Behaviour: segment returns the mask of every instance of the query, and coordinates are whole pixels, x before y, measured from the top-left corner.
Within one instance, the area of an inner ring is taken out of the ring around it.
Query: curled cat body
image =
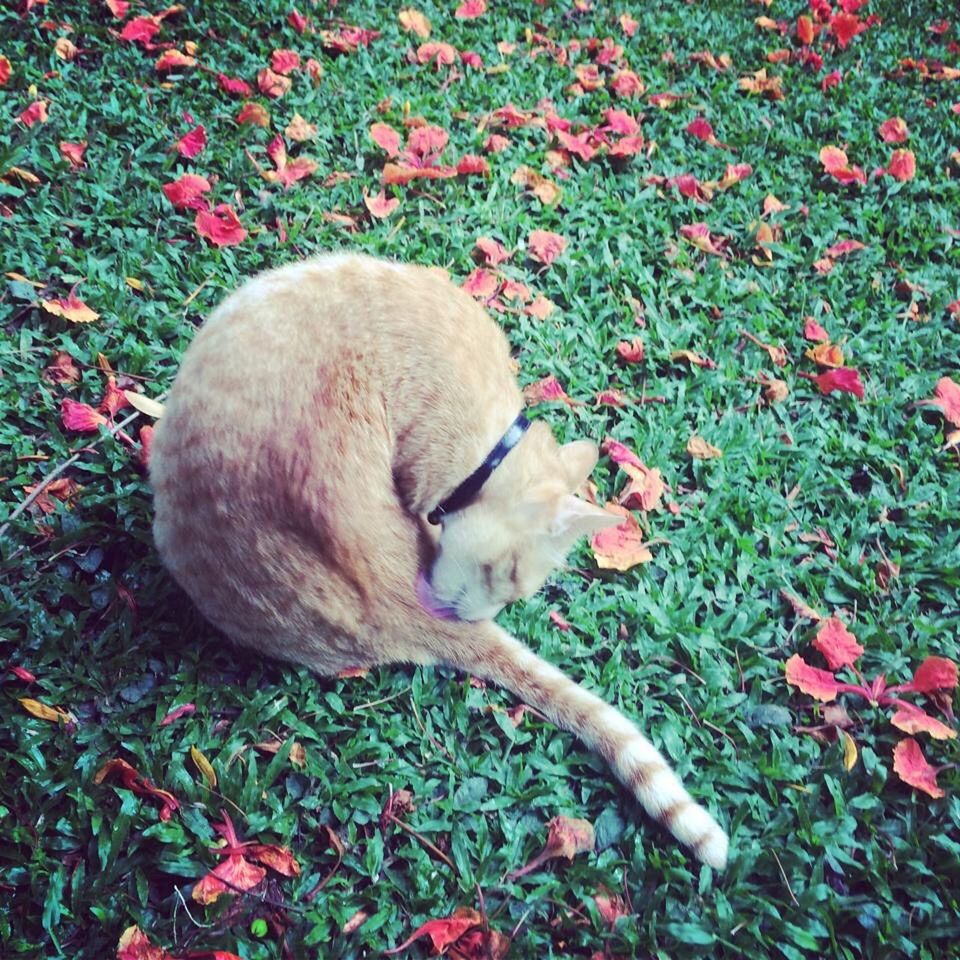
[[[596,464],[597,448],[587,440],[559,445],[544,422],[534,421],[466,504],[443,515],[438,530],[425,519],[479,467],[517,419],[523,405],[505,336],[491,318],[441,270],[404,265],[353,254],[329,254],[259,274],[230,295],[207,320],[186,352],[155,434],[149,467],[155,500],[154,538],[165,565],[209,620],[237,643],[331,676],[346,668],[401,663],[450,665],[504,686],[601,754],[643,807],[702,861],[722,869],[727,859],[728,837],[705,809],[694,802],[659,752],[623,714],[566,676],[492,621],[503,605],[536,591],[577,540],[619,520],[574,495]]]

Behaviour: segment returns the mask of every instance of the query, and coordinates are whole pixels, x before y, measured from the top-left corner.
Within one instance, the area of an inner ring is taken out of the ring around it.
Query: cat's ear
[[[619,525],[623,522],[622,518],[573,495],[567,495],[560,499],[550,527],[550,534],[557,539],[572,541],[582,536],[592,535],[606,528]]]
[[[599,452],[597,446],[589,440],[580,440],[563,445],[560,449],[561,458],[570,490],[577,490],[589,477],[597,463]]]

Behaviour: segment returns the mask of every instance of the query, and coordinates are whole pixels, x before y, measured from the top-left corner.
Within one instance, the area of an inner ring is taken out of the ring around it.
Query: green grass
[[[580,401],[611,385],[665,403],[541,408],[561,438],[616,436],[664,474],[682,511],[644,516],[656,559],[625,574],[599,574],[585,546],[537,598],[504,612],[504,625],[639,721],[731,831],[733,860],[722,876],[700,867],[637,810],[600,762],[570,737],[529,715],[515,729],[501,711],[513,699],[446,671],[396,669],[334,682],[232,650],[198,617],[161,568],[151,543],[149,488],[128,449],[105,437],[67,471],[83,487],[72,509],[18,516],[1,544],[0,655],[39,678],[31,687],[6,674],[0,694],[0,935],[3,957],[108,957],[133,922],[172,952],[224,948],[245,958],[378,956],[425,920],[483,900],[493,926],[514,938],[515,957],[943,957],[960,941],[960,780],[957,742],[921,741],[948,795],[936,801],[901,784],[891,769],[897,733],[879,711],[850,702],[861,759],[846,773],[841,750],[793,730],[819,721],[810,700],[785,685],[782,664],[813,636],[778,595],[786,588],[827,614],[842,611],[865,649],[864,669],[902,682],[928,653],[960,659],[960,470],[937,411],[912,406],[960,368],[960,325],[945,307],[960,296],[960,181],[949,154],[960,147],[960,83],[893,75],[900,58],[927,56],[957,67],[960,57],[926,29],[950,4],[871,2],[882,20],[840,52],[819,39],[823,71],[765,63],[766,52],[794,41],[753,25],[761,13],[793,22],[804,3],[638,3],[573,15],[567,5],[503,4],[474,22],[453,19],[454,4],[421,3],[438,39],[478,52],[492,72],[464,69],[458,79],[409,63],[395,5],[341,2],[336,15],[383,32],[369,47],[335,59],[286,25],[286,4],[195,3],[165,22],[156,41],[197,42],[202,70],[157,77],[150,54],[120,41],[104,4],[53,1],[23,16],[0,12],[0,49],[14,69],[0,96],[0,175],[17,165],[41,181],[0,180],[2,267],[49,286],[49,294],[7,278],[1,294],[2,523],[41,477],[88,440],[60,426],[61,397],[97,404],[104,386],[96,355],[162,394],[197,326],[226,291],[257,270],[324,249],[349,247],[469,273],[474,239],[487,234],[520,251],[503,270],[559,305],[548,321],[503,315],[526,384],[551,373]],[[377,192],[384,156],[366,134],[376,119],[401,127],[404,107],[451,132],[446,157],[480,152],[486,113],[509,102],[527,110],[549,96],[563,117],[595,125],[612,102],[605,90],[568,99],[573,67],[530,56],[523,32],[536,21],[557,41],[613,36],[651,93],[673,90],[687,98],[668,111],[628,100],[657,150],[616,171],[601,159],[550,174],[543,129],[510,130],[511,148],[490,158],[491,175],[396,189],[402,207],[383,223],[366,218],[361,195]],[[226,807],[244,838],[291,846],[302,876],[206,909],[189,900],[189,886],[214,865],[212,823]],[[326,73],[315,87],[302,72],[271,110],[271,131],[232,122],[241,104],[218,91],[216,70],[251,81],[279,46],[318,58]],[[235,204],[250,235],[239,247],[217,250],[195,236],[191,214],[173,211],[159,187],[186,171],[217,177],[212,198]],[[876,128],[894,114],[907,120],[918,176],[844,188],[823,175],[817,152],[835,143],[869,174],[891,157]],[[821,396],[797,372],[817,372],[804,355],[803,316],[823,322],[865,381],[866,397]],[[260,178],[251,161],[297,112],[319,127],[316,141],[288,149],[319,161],[318,174],[285,192]],[[598,850],[505,882],[543,846],[546,821],[560,813],[596,823]],[[154,803],[93,777],[106,760],[121,756],[183,802],[166,824]],[[654,175],[719,179],[728,161],[752,164],[753,175],[703,206],[645,182]],[[391,789],[410,789],[417,807],[405,820],[451,858],[454,872],[409,834],[377,825]],[[788,205],[771,264],[754,264],[753,234],[767,194]],[[40,310],[37,296],[62,296],[80,279],[79,295],[102,316],[80,327]],[[553,267],[538,273],[521,250],[535,228],[559,231],[571,244]],[[509,181],[523,163],[561,182],[562,203],[546,209]],[[678,237],[680,226],[701,220],[730,241],[728,260],[704,255]],[[738,92],[737,78],[764,65],[784,79],[785,100],[773,102]],[[184,110],[206,126],[210,144],[197,160],[183,161],[170,147],[189,127]],[[67,389],[40,376],[58,348],[85,365],[81,382]],[[629,916],[607,929],[591,899],[601,886],[629,894]],[[81,55],[69,64],[56,58],[44,18],[70,23]],[[822,276],[811,266],[832,243],[851,237],[868,245]],[[73,711],[73,727],[36,720],[19,707],[23,695]],[[305,747],[305,767],[251,748],[274,735]],[[760,371],[786,379],[792,394],[780,405],[758,404]],[[616,364],[616,341],[642,335],[648,359],[629,369]],[[730,151],[706,146],[684,131],[694,116],[705,115]],[[786,346],[792,360],[781,373],[740,331]],[[323,826],[333,827],[347,845],[343,863],[313,900],[305,897],[337,862]],[[724,450],[722,460],[691,461],[683,451],[693,432]],[[49,100],[49,120],[28,130],[13,120],[36,96]],[[86,168],[71,171],[56,144],[87,139]],[[733,68],[720,73],[687,58],[700,49],[733,56]],[[883,550],[902,570],[884,594],[873,577]],[[710,355],[717,369],[692,369],[669,360],[681,348]],[[211,761],[220,781],[211,791],[188,757],[194,745]],[[614,466],[604,463],[594,477],[605,499],[620,489]],[[835,557],[798,537],[820,527],[834,540]],[[197,712],[161,729],[162,716],[187,701]],[[629,39],[615,20],[627,8],[641,24]],[[354,233],[324,218],[330,211],[357,217]],[[349,936],[340,927],[361,908],[370,918]],[[819,80],[837,68],[843,83],[823,95]],[[573,624],[564,634],[547,617],[554,608]],[[263,939],[248,929],[258,916],[272,921]],[[632,300],[642,304],[647,326],[636,329]],[[904,318],[912,298],[923,320]]]

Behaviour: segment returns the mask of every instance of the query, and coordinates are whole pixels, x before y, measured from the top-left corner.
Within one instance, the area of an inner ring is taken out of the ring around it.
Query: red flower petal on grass
[[[420,45],[416,52],[416,58],[418,63],[425,65],[436,59],[437,70],[443,66],[451,66],[456,62],[458,53],[455,47],[448,43],[430,41]]]
[[[236,116],[235,120],[238,125],[250,124],[259,126],[265,128],[270,125],[270,117],[269,113],[263,105],[255,102],[246,102]]]
[[[300,67],[301,61],[300,56],[297,52],[287,49],[277,49],[271,55],[271,67],[274,72],[285,76],[289,74]]]
[[[394,157],[400,152],[401,142],[401,136],[396,130],[386,123],[378,122],[371,125],[369,132],[371,139],[380,147],[387,152],[388,157]]]
[[[155,62],[154,69],[158,72],[164,72],[181,68],[191,67],[196,65],[196,58],[186,55],[176,49],[170,49],[163,52]]]
[[[839,691],[839,686],[832,673],[808,665],[800,656],[795,654],[786,663],[785,677],[788,683],[799,688],[803,692],[823,702],[829,702],[836,698]]]
[[[230,205],[221,202],[213,211],[203,210],[198,211],[195,220],[195,227],[199,235],[207,239],[216,246],[232,246],[240,243],[247,237],[247,232],[243,227],[237,215]]]
[[[113,419],[120,410],[131,405],[124,391],[118,389],[115,377],[108,377],[105,392],[98,409]]]
[[[618,342],[616,349],[618,356],[627,363],[641,363],[644,359],[644,344],[641,338],[635,338],[631,341],[622,341]]]
[[[616,96],[626,98],[638,96],[645,92],[646,88],[642,80],[633,70],[623,69],[615,72],[609,83],[609,88]]]
[[[495,294],[499,286],[499,279],[495,274],[482,268],[475,268],[461,284],[462,289],[470,295],[478,299],[487,300]]]
[[[958,685],[958,669],[956,664],[949,659],[936,656],[929,656],[916,671],[913,679],[908,685],[911,690],[923,693],[930,693],[937,690],[952,689]]]
[[[607,437],[602,443],[600,448],[601,452],[606,455],[615,463],[619,466],[628,464],[638,468],[643,468],[642,462],[637,455],[622,443]]]
[[[863,170],[857,166],[850,166],[845,151],[835,146],[825,146],[820,150],[819,157],[826,172],[842,183],[850,183],[854,182],[866,184],[866,176]]]
[[[75,143],[64,141],[60,141],[58,146],[62,156],[67,159],[71,166],[74,170],[83,168],[85,164],[84,157],[84,153],[88,145],[86,141]]]
[[[292,81],[287,77],[268,68],[264,68],[257,73],[257,82],[258,88],[262,94],[270,98],[276,99],[282,96],[292,88]]]
[[[457,163],[456,170],[458,175],[481,175],[486,176],[490,173],[488,162],[483,158],[475,155],[467,154],[462,157]]]
[[[828,332],[811,316],[804,317],[804,337],[809,340],[816,342],[829,342],[830,336]]]
[[[47,106],[46,101],[35,101],[26,108],[18,115],[17,119],[29,128],[33,127],[36,123],[42,123],[48,121]]]
[[[484,14],[487,10],[486,0],[466,0],[455,9],[454,17],[461,19],[474,19]]]
[[[6,56],[0,55],[0,87],[4,86],[7,83],[12,72],[11,64],[9,60]]]
[[[859,399],[864,398],[864,387],[860,379],[858,370],[854,368],[844,367],[836,369],[829,370],[815,377],[808,375],[809,379],[816,383],[821,393],[826,395],[835,390],[851,393]]]
[[[482,257],[485,264],[491,267],[495,267],[500,263],[504,262],[509,259],[511,255],[500,242],[488,237],[479,237],[475,243],[475,249]]]
[[[703,117],[698,117],[687,125],[686,129],[688,133],[699,139],[712,145],[717,142],[712,125]]]
[[[960,428],[960,386],[949,377],[944,375],[936,384],[933,398],[918,402],[939,407],[947,421]]]
[[[287,17],[288,24],[297,32],[304,35],[310,27],[310,22],[308,18],[301,14],[297,10],[293,10]]]
[[[858,250],[865,249],[865,245],[861,242],[856,240],[849,239],[837,243],[828,248],[825,252],[826,256],[834,258],[845,255]]]
[[[565,249],[568,241],[562,236],[551,231],[533,230],[528,239],[527,246],[531,258],[540,263],[546,265],[552,264]]]
[[[120,39],[127,42],[137,42],[145,46],[149,45],[153,38],[160,29],[160,22],[153,16],[139,16],[132,19],[125,24],[119,35]]]
[[[937,784],[936,779],[938,770],[927,762],[917,741],[912,738],[907,738],[897,744],[893,752],[894,763],[893,768],[902,781],[934,798],[940,798],[944,796],[944,792]]]
[[[218,84],[223,91],[233,96],[238,96],[244,98],[252,96],[253,90],[251,86],[245,81],[239,78],[233,78],[219,72],[218,77]]]
[[[526,386],[523,390],[524,399],[529,406],[544,402],[562,402],[572,407],[578,404],[572,400],[554,375],[548,375],[540,380]]]
[[[814,646],[825,658],[831,671],[835,671],[844,666],[852,665],[863,653],[864,649],[857,641],[855,637],[837,617],[831,617],[822,624],[813,642]]]
[[[198,125],[181,137],[177,142],[177,148],[181,156],[190,159],[194,158],[199,155],[206,146],[207,140],[205,129],[203,125]]]
[[[177,180],[163,185],[161,190],[174,207],[178,209],[206,209],[207,205],[201,196],[212,189],[211,185],[205,177],[194,174],[185,174]]]
[[[167,726],[184,716],[193,714],[196,710],[196,706],[192,703],[187,703],[179,706],[170,712],[160,721],[159,726],[162,727]]]
[[[381,178],[384,185],[405,185],[417,179],[445,179],[457,176],[457,171],[455,167],[441,166],[427,166],[423,167],[410,165],[405,163],[387,163],[384,167]]]
[[[80,299],[76,295],[76,285],[66,297],[61,298],[41,300],[41,306],[50,314],[61,317],[75,323],[88,323],[97,320],[99,315]]]
[[[174,960],[171,954],[163,948],[156,946],[138,926],[134,925],[125,929],[121,935],[117,945],[116,960]]]
[[[400,204],[399,198],[387,198],[385,191],[383,188],[374,197],[364,193],[363,199],[364,204],[371,215],[377,219],[384,219],[394,212]]]
[[[914,178],[916,171],[916,165],[915,156],[912,150],[908,149],[898,149],[893,152],[890,161],[885,171],[901,182],[906,182]]]
[[[851,13],[842,12],[831,16],[828,25],[829,30],[834,36],[841,49],[845,49],[853,37],[867,30],[867,25],[859,20],[857,16]]]
[[[429,125],[416,128],[408,135],[407,146],[408,153],[425,165],[436,161],[448,143],[449,135],[443,128],[433,125]]]
[[[8,668],[10,673],[13,673],[20,681],[27,683],[31,683],[36,681],[36,676],[21,666],[12,666]]]
[[[639,564],[651,561],[653,556],[643,539],[643,532],[635,516],[626,508],[613,504],[608,504],[605,508],[609,513],[622,516],[622,523],[617,526],[612,526],[595,534],[591,540],[591,546],[597,566],[601,569],[610,569],[624,572]]]
[[[109,761],[100,768],[93,779],[96,784],[101,783],[108,777],[116,773],[124,787],[139,795],[152,797],[162,802],[158,817],[163,821],[168,821],[180,805],[179,801],[168,791],[158,788],[147,778],[143,776],[125,760],[117,758]]]
[[[923,732],[929,733],[934,739],[943,740],[956,738],[956,731],[916,706],[901,700],[897,705],[897,710],[891,719],[891,723],[898,729],[911,735]]]
[[[880,124],[879,131],[881,138],[886,142],[895,144],[905,142],[909,136],[909,131],[907,125],[903,119],[899,117],[893,117]]]
[[[217,900],[221,894],[243,892],[257,886],[266,876],[266,871],[263,867],[249,862],[240,854],[229,857],[208,873],[194,886],[191,896],[196,901],[202,904],[209,904]]]
[[[463,936],[466,932],[483,923],[483,919],[479,913],[466,909],[459,913],[446,918],[430,920],[422,925],[404,942],[392,949],[383,951],[384,955],[393,955],[403,951],[421,937],[429,937],[434,955],[439,955]]]
[[[826,75],[821,82],[821,91],[825,93],[827,90],[840,84],[842,80],[842,72],[835,69]]]
[[[139,463],[144,467],[148,469],[153,439],[154,429],[153,425],[145,425],[140,428],[138,436],[140,447],[138,457]]]

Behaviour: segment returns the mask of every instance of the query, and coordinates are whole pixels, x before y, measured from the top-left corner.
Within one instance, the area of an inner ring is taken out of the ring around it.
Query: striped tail
[[[620,781],[630,789],[647,813],[665,827],[701,861],[717,869],[723,869],[727,863],[728,837],[708,812],[691,798],[664,758],[636,726],[613,707],[580,686],[493,623],[484,623],[483,640],[461,657],[447,659],[448,663],[506,687],[561,727],[573,733],[607,761]]]

